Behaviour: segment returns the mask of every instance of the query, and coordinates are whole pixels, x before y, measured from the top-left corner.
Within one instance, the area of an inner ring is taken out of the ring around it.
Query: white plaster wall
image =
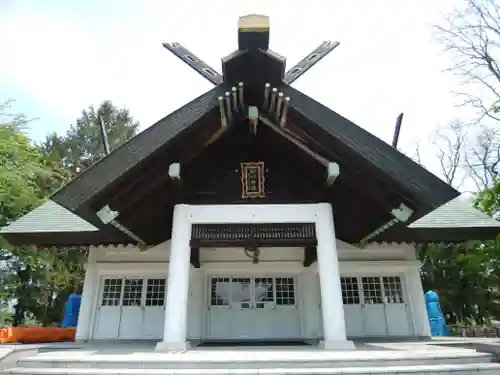
[[[252,264],[252,260],[245,255],[243,248],[200,248],[200,262],[204,264],[219,262],[227,262],[248,263]],[[259,263],[272,262],[302,262],[304,255],[304,250],[300,248],[260,248]]]
[[[394,244],[390,243],[374,244],[370,244],[363,247],[359,247],[337,240],[337,249],[340,261],[357,260],[415,260],[415,250],[413,245],[407,244]],[[143,263],[152,262],[168,262],[170,250],[170,240],[141,252],[136,246],[104,246],[94,247],[90,250],[95,253],[94,262],[139,262]],[[201,262],[227,261],[248,261],[241,248],[202,248],[200,255]],[[260,257],[261,261],[303,261],[303,250],[300,248],[262,248]]]
[[[419,336],[429,336],[429,326],[425,307],[424,298],[419,272],[421,263],[415,259],[414,260],[398,261],[350,261],[340,262],[340,270],[341,276],[400,276],[403,284],[403,291],[406,302],[409,306],[408,313],[408,319],[414,335]]]
[[[210,275],[225,273],[244,273],[250,276],[261,273],[273,274],[286,273],[295,275],[298,282],[297,289],[302,319],[302,333],[305,338],[318,338],[322,333],[317,263],[307,268],[302,267],[303,248],[262,248],[260,258],[261,262],[257,265],[252,264],[241,248],[202,248],[200,251],[201,269],[192,269],[190,276],[190,284],[188,312],[188,338],[198,340],[204,337],[204,313],[206,309],[208,290],[207,280]],[[411,312],[411,319],[417,336],[428,336],[429,331],[425,313],[422,288],[418,276],[419,263],[416,261],[414,247],[406,244],[371,244],[361,248],[337,240],[341,276],[356,276],[365,274],[373,276],[400,275],[404,281]],[[144,276],[167,277],[170,242],[168,241],[142,252],[133,246],[91,247],[85,282],[84,292],[77,331],[77,340],[87,340],[92,330],[93,319],[98,301],[100,280],[102,276]]]
[[[90,247],[88,261],[85,267],[86,271],[76,336],[77,341],[85,341],[91,339],[97,309],[101,293],[101,281],[103,277],[141,277],[164,278],[168,278],[168,263],[164,260],[168,258],[168,247],[164,244],[160,244],[149,253],[145,252],[140,252],[136,247],[130,246],[125,247],[121,246],[117,247]]]
[[[92,247],[91,251],[95,253],[95,261],[99,263],[116,262],[126,263],[129,262],[138,262],[142,263],[153,262],[168,262],[170,249],[170,241],[167,241],[141,252],[136,246],[128,245],[130,246],[104,246]]]
[[[337,253],[338,251],[340,261],[361,260],[380,260],[384,261],[405,260],[411,261],[416,259],[415,252],[415,246],[411,244],[381,243],[374,243],[363,246],[352,245],[339,240],[337,240]]]

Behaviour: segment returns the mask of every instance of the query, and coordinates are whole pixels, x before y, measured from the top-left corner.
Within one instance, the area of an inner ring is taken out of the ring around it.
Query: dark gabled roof
[[[370,169],[371,174],[376,173],[386,186],[391,186],[400,196],[405,198],[416,211],[411,220],[415,220],[459,195],[457,191],[388,144],[331,110],[290,86],[284,85],[280,89],[291,98],[289,113],[289,119],[296,127],[301,128],[315,138],[325,152],[329,153],[330,160],[335,161],[342,157],[343,173],[347,174],[353,171],[362,175],[362,168]],[[108,188],[112,184],[124,178],[130,170],[141,167],[141,163],[173,142],[183,132],[187,131],[205,118],[212,118],[214,113],[219,111],[217,98],[226,91],[226,87],[219,85],[144,131],[101,160],[53,195],[51,199],[72,211],[80,214],[96,226],[102,226],[94,217],[87,216],[79,209]],[[386,193],[379,191],[370,191],[374,195]]]
[[[301,92],[288,85],[283,85],[280,90],[291,98],[288,118],[294,125],[307,131],[317,139],[322,141],[333,155],[341,150],[352,157],[353,167],[358,169],[360,164],[366,163],[371,165],[379,175],[385,176],[389,184],[397,189],[418,209],[409,221],[413,221],[423,216],[459,195],[460,193],[430,172],[393,147],[362,128]],[[356,160],[360,160],[359,165],[354,165]]]
[[[84,172],[71,181],[54,194],[51,199],[71,211],[77,212],[81,206],[106,189],[110,185],[119,180],[131,170],[138,166],[148,158],[161,150],[170,141],[197,123],[202,121],[210,113],[216,109],[218,112],[218,105],[217,98],[225,92],[223,85],[219,85],[152,125],[96,163]],[[91,215],[84,215],[87,220],[98,226],[102,225]]]
[[[351,220],[337,221],[337,229],[350,233],[349,241],[359,241],[361,235],[368,235],[392,219],[390,212],[402,203],[414,211],[407,224],[400,224],[374,238],[374,241],[407,236],[425,240],[426,236],[436,237],[435,228],[405,227],[460,195],[457,191],[391,146],[335,112],[288,85],[291,72],[285,73],[285,58],[267,49],[269,30],[254,39],[253,30],[240,30],[240,46],[246,45],[222,60],[224,82],[151,126],[101,160],[54,194],[51,200],[82,218],[99,231],[79,231],[75,243],[81,244],[86,241],[127,242],[126,236],[100,221],[95,213],[106,205],[119,212],[119,220],[156,240],[165,240],[170,236],[171,214],[174,205],[186,199],[175,183],[169,180],[167,171],[170,164],[179,162],[188,175],[202,174],[201,160],[210,147],[221,143],[221,133],[227,145],[232,143],[230,127],[248,128],[248,122],[240,113],[230,126],[221,126],[221,108],[218,98],[225,95],[241,82],[245,104],[237,107],[258,106],[263,115],[278,119],[263,106],[266,83],[290,98],[288,113],[279,125],[316,156],[340,164],[340,176],[333,186],[321,199],[332,203],[336,214]],[[314,158],[295,150],[289,138],[280,135],[274,138],[259,130],[260,147],[276,148],[293,159],[296,167],[303,161],[299,177],[316,181],[311,186],[318,190],[324,189],[324,167],[304,160]],[[325,42],[291,70],[304,72],[321,59],[338,44]],[[168,47],[195,70],[206,73],[207,66],[177,44]],[[71,241],[71,237],[62,231],[58,240],[42,239],[43,233],[24,233],[26,241],[37,241],[45,244]],[[4,231],[3,235],[21,243],[21,233]],[[489,233],[482,233],[489,236],[499,228],[487,225]],[[449,228],[445,226],[438,230],[448,238]],[[238,149],[245,143],[234,142],[232,147]],[[467,233],[469,239],[481,232]],[[218,151],[227,158],[225,149]],[[347,227],[357,229],[349,232]]]
[[[409,222],[419,218],[459,195],[457,191],[388,144],[326,107],[285,83],[285,71],[286,59],[268,49],[269,37],[269,27],[262,29],[262,25],[269,25],[269,17],[258,15],[240,17],[239,25],[246,25],[238,30],[240,44],[239,49],[222,61],[223,83],[153,125],[97,163],[55,194],[51,199],[70,210],[78,213],[97,226],[102,226],[91,212],[97,210],[96,203],[104,205],[109,202],[95,200],[118,182],[125,180],[132,170],[136,169],[135,180],[139,179],[137,169],[144,168],[147,159],[153,158],[168,147],[180,149],[180,135],[193,129],[203,121],[214,120],[213,114],[219,111],[217,98],[224,95],[227,89],[241,81],[244,85],[246,104],[261,107],[264,97],[264,83],[269,82],[291,99],[288,117],[288,123],[305,132],[318,148],[317,152],[330,160],[341,164],[342,174],[359,183],[358,189],[363,190],[369,196],[381,202],[389,211],[404,203],[415,211]],[[335,43],[324,42],[302,61],[310,67],[331,51]],[[179,159],[186,159],[186,154],[193,152],[194,145],[189,149],[168,151]],[[200,134],[208,128],[197,127]],[[196,58],[187,59],[179,55],[181,59],[188,62]],[[176,43],[171,50],[183,47]],[[299,70],[306,71],[308,67],[303,65]],[[191,143],[196,140],[196,136],[189,139]],[[393,197],[388,199],[389,189]],[[138,183],[132,179],[129,184]],[[85,214],[82,206],[87,206]],[[89,210],[90,202],[94,206]]]

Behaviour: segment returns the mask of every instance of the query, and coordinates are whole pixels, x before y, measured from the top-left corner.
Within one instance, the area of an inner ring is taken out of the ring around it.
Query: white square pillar
[[[165,321],[163,341],[158,343],[156,347],[156,351],[182,350],[186,350],[188,346],[186,341],[187,331],[187,325],[190,270],[190,252],[191,224],[188,205],[179,204],[174,207],[173,218],[169,265],[167,296],[166,297]]]
[[[321,301],[324,337],[324,341],[320,344],[326,349],[333,350],[351,350],[355,349],[354,343],[347,340],[341,287],[339,267],[332,207],[329,203],[318,204],[318,209],[316,215],[317,256],[321,295]]]
[[[84,283],[81,298],[81,302],[76,330],[75,341],[78,342],[86,342],[91,338],[93,314],[95,310],[94,303],[98,287],[99,279],[96,268],[95,253],[96,249],[91,247],[89,251],[87,263],[85,266],[85,272]],[[97,301],[98,305],[101,301]]]
[[[405,273],[407,291],[411,308],[411,314],[413,319],[414,331],[414,335],[421,337],[430,337],[431,335],[424,295],[420,274],[420,265],[409,268]]]

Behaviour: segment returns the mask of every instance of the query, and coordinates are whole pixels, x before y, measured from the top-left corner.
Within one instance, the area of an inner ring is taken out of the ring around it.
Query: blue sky
[[[400,111],[405,113],[401,142],[402,148],[410,154],[417,139],[427,141],[437,126],[445,124],[459,116],[452,91],[457,85],[453,77],[442,71],[452,63],[431,38],[431,25],[439,21],[443,14],[462,2],[457,0],[428,0],[412,1],[378,0],[324,1],[308,0],[306,8],[303,1],[205,1],[193,0],[181,2],[146,0],[141,1],[87,0],[64,1],[52,0],[1,0],[0,5],[0,43],[3,57],[0,61],[0,100],[16,99],[14,109],[40,119],[33,124],[29,134],[38,141],[48,132],[64,132],[85,107],[109,99],[118,105],[128,107],[143,129],[210,88],[210,84],[189,69],[162,47],[162,41],[178,41],[220,71],[220,58],[233,51],[237,44],[237,16],[249,13],[263,13],[271,16],[271,48],[288,58],[289,67],[324,40],[339,40],[341,46],[293,85],[386,141],[391,141],[395,120]],[[433,154],[424,150],[424,158],[433,159]]]

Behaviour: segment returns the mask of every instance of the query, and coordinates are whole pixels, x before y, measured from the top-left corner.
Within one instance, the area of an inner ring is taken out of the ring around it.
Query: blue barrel
[[[81,295],[73,293],[69,296],[65,305],[65,309],[64,318],[62,324],[62,328],[72,328],[76,327],[78,322],[78,318],[81,302]]]
[[[449,332],[446,323],[445,318],[440,306],[438,294],[431,290],[424,294],[425,301],[430,328],[431,332],[431,336],[449,336]]]

